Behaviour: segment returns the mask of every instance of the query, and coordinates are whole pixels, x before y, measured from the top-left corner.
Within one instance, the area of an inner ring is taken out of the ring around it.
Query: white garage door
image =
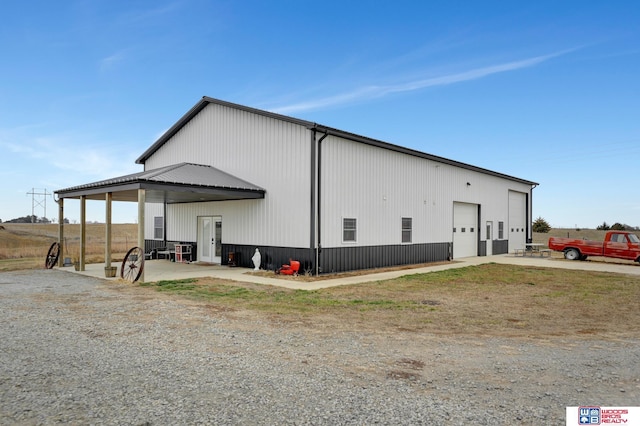
[[[478,207],[476,204],[460,203],[454,203],[454,209],[453,249],[453,258],[457,258],[477,256],[478,211]]]
[[[526,197],[524,193],[509,191],[509,220],[508,224],[509,238],[509,252],[512,252],[516,249],[520,249],[524,248],[526,240]]]

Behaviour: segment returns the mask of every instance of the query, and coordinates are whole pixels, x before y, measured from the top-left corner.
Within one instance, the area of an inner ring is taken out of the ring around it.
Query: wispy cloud
[[[177,2],[172,2],[150,9],[132,10],[129,12],[122,15],[118,20],[121,25],[139,25],[142,23],[157,23],[157,21],[165,17],[169,16],[177,10],[182,7],[182,1],[175,1]]]
[[[124,61],[126,57],[125,50],[122,50],[111,55],[103,58],[99,62],[99,67],[101,72],[107,71],[114,68],[118,64]]]
[[[273,108],[270,110],[277,113],[288,114],[304,111],[315,110],[370,99],[383,97],[390,94],[416,91],[430,87],[441,86],[479,79],[492,75],[532,67],[575,50],[571,49],[546,55],[538,56],[522,60],[499,64],[441,76],[422,79],[391,85],[376,85],[359,88],[352,91],[320,99]]]
[[[116,51],[101,58],[98,62],[100,71],[108,71],[137,58],[141,52],[148,51],[151,46],[146,45],[150,28],[166,28],[168,22],[183,6],[184,1],[176,1],[158,5],[154,8],[140,9],[134,7],[116,16],[109,27],[109,31],[113,31],[113,37],[114,43],[118,43],[122,40],[129,40],[127,46]],[[121,34],[125,34],[124,38]]]
[[[86,179],[98,179],[111,176],[124,175],[138,170],[139,166],[134,165],[135,156],[129,152],[123,156],[119,146],[107,143],[95,141],[91,144],[86,146],[76,141],[83,137],[75,135],[63,135],[65,136],[39,137],[25,137],[17,143],[0,140],[0,147],[15,155],[15,162],[34,160],[40,162],[38,166],[41,170],[50,166],[56,169],[69,172],[73,172],[74,176],[79,175]]]

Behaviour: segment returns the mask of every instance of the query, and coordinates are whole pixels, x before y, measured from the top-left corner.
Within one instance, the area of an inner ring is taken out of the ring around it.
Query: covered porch
[[[169,166],[59,190],[53,193],[57,194],[60,252],[64,252],[64,220],[65,214],[64,199],[76,199],[80,201],[80,231],[79,270],[86,271],[86,200],[105,200],[105,227],[104,268],[113,266],[111,253],[112,203],[118,201],[138,203],[138,223],[137,246],[144,250],[145,244],[145,203],[160,203],[165,206],[172,203],[187,203],[265,198],[265,190],[253,184],[210,166],[188,163],[182,163]],[[63,267],[62,255],[58,260],[58,266]],[[145,281],[144,270],[138,280]],[[166,225],[163,238],[166,242]]]

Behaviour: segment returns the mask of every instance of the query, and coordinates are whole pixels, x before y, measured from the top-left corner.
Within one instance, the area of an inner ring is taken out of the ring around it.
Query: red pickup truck
[[[640,239],[633,233],[622,231],[610,231],[606,233],[604,242],[583,239],[561,238],[549,237],[548,246],[551,250],[564,252],[565,259],[572,260],[584,260],[589,256],[601,256],[633,260],[640,263]]]

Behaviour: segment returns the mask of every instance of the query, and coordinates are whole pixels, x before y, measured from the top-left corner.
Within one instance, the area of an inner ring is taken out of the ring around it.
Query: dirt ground
[[[448,288],[449,300],[432,288],[421,295],[425,313],[449,305],[467,333],[432,332],[431,328],[400,328],[395,317],[380,315],[381,309],[287,314],[209,300],[196,300],[146,287],[52,271],[39,270],[0,274],[2,308],[4,357],[0,373],[0,424],[100,424],[104,423],[157,424],[564,424],[565,407],[589,404],[612,406],[634,405],[640,393],[638,340],[601,334],[559,336],[536,334],[535,323],[529,335],[506,336],[507,325],[492,327],[489,316],[486,328],[464,326],[476,310],[486,316],[493,312],[486,305],[462,307],[458,304],[470,289],[440,274],[436,277]],[[330,295],[332,301],[348,297],[364,297],[356,292],[382,285],[374,282],[359,289],[349,285]],[[478,270],[482,278],[496,270]],[[325,292],[290,292],[327,296]],[[255,303],[258,296],[240,292]],[[517,306],[506,312],[517,318]],[[519,284],[524,288],[535,287],[524,281]],[[415,279],[407,278],[408,285],[416,285]],[[467,271],[465,281],[474,281]],[[235,283],[250,290],[253,286]]]

